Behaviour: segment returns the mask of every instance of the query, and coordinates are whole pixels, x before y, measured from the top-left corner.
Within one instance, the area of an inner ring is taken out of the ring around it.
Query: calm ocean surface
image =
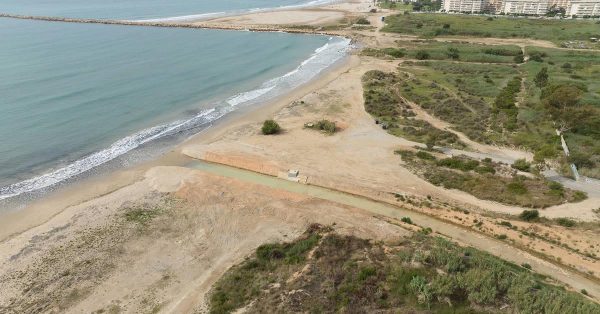
[[[0,19],[0,36],[3,45],[0,51],[0,200],[53,186],[162,138],[202,127],[239,107],[264,102],[306,82],[344,56],[349,46],[346,39],[321,36],[186,29],[182,29],[46,22],[8,19]],[[165,16],[137,13],[126,18]],[[54,1],[11,1],[7,3],[50,3]],[[214,1],[197,1],[204,4]],[[230,1],[239,4],[247,1]],[[274,1],[251,1],[257,3]]]
[[[1,0],[0,5],[0,12],[4,13],[28,15],[54,16],[80,18],[125,19],[153,19],[189,16],[200,16],[227,13],[236,13],[273,8],[307,6],[333,2],[333,0]]]

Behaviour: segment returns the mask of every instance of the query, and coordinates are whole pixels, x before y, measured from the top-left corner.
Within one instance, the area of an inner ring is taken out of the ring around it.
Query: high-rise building
[[[525,15],[545,15],[548,9],[549,0],[503,0],[501,12],[506,14]]]
[[[548,5],[549,9],[551,7],[562,8],[566,9],[570,1],[568,0],[550,0]]]
[[[483,11],[485,7],[485,0],[444,0],[443,5],[443,10],[446,12],[452,12],[473,13],[479,13]]]
[[[566,8],[566,16],[576,16],[580,17],[587,16],[600,16],[600,0],[570,0]]]
[[[485,7],[484,12],[493,13],[499,13],[501,10],[503,1],[501,0],[490,0],[486,2],[486,6]]]

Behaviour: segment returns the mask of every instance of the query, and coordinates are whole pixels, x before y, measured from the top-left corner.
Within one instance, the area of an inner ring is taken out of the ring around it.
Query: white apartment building
[[[531,15],[545,15],[548,9],[549,1],[547,0],[503,0],[501,12],[505,14]]]
[[[549,8],[554,6],[557,8],[565,8],[565,10],[570,2],[569,0],[550,0],[548,6]]]
[[[570,0],[567,5],[566,10],[566,16],[576,16],[580,17],[587,16],[600,16],[600,0]]]
[[[478,13],[482,12],[485,7],[485,0],[443,0],[443,5],[442,9],[446,12],[452,12],[473,13]]]

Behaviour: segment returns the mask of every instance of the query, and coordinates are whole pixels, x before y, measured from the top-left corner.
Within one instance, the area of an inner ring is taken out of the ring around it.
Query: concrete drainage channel
[[[189,162],[186,167],[225,177],[232,178],[245,182],[262,185],[333,202],[365,210],[377,215],[399,220],[403,217],[410,217],[415,224],[424,228],[430,228],[436,232],[459,242],[487,252],[518,265],[529,263],[536,272],[553,278],[570,286],[577,291],[584,289],[597,300],[600,296],[600,286],[596,282],[570,270],[558,266],[519,249],[513,247],[503,242],[431,217],[429,216],[358,196],[317,186],[298,183],[266,175],[225,165],[196,160]]]

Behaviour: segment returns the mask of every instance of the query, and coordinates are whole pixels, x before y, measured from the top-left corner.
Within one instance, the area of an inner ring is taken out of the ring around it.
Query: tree
[[[278,133],[281,129],[277,122],[276,122],[273,120],[266,120],[264,122],[261,130],[263,135],[270,135]]]
[[[535,83],[537,87],[542,88],[546,86],[548,82],[549,77],[548,73],[548,69],[547,67],[543,67],[537,74],[534,80]]]

